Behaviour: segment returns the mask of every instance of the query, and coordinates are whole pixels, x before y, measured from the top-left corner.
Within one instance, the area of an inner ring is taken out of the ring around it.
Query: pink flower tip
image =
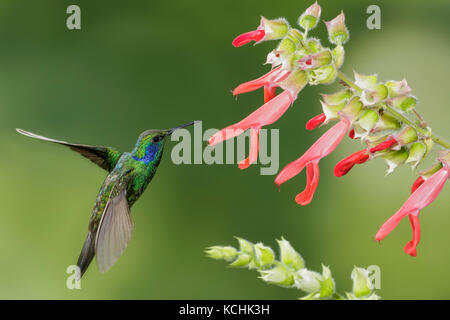
[[[405,253],[411,255],[409,256],[416,257],[417,255],[417,250],[415,246],[414,247],[413,242],[411,239],[411,241],[407,243],[404,247],[404,251]]]
[[[349,132],[348,136],[352,139],[355,139],[355,130],[353,129],[352,128]]]
[[[265,31],[261,29],[260,30],[256,30],[244,33],[238,36],[233,40],[232,45],[235,47],[239,47],[244,45],[252,41],[258,42],[262,40],[263,39],[265,35]]]
[[[365,162],[369,159],[369,156],[366,149],[364,149],[350,155],[337,163],[334,169],[334,175],[337,177],[341,177],[348,173],[351,170],[355,164],[361,164]]]
[[[322,113],[318,115],[309,120],[306,124],[306,129],[311,131],[312,130],[316,128],[323,123],[326,119],[326,115],[323,113]]]
[[[390,148],[398,143],[398,142],[396,139],[392,138],[381,143],[374,147],[369,150],[372,153],[376,153],[374,152],[385,150]]]

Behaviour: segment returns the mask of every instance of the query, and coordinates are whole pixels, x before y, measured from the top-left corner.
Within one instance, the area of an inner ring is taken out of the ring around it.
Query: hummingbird
[[[131,152],[123,152],[111,147],[76,144],[44,137],[21,129],[15,129],[19,133],[32,138],[51,142],[66,146],[90,160],[109,172],[100,189],[91,215],[88,227],[88,233],[77,262],[80,272],[79,277],[81,278],[96,255],[97,263],[100,272],[104,273],[112,267],[125,250],[131,238],[133,223],[130,213],[130,209],[143,193],[154,176],[162,157],[165,144],[172,133],[178,129],[192,125],[199,121],[193,121],[180,126],[164,130],[147,130],[140,134],[134,148]]]

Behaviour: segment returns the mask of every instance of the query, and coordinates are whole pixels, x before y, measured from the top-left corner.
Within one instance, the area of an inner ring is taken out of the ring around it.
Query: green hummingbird
[[[100,273],[106,272],[120,257],[130,241],[133,227],[133,223],[130,214],[130,209],[146,189],[156,172],[162,156],[164,147],[168,138],[175,130],[192,125],[198,121],[191,122],[168,130],[148,130],[141,133],[132,152],[121,152],[112,147],[96,146],[70,143],[49,138],[19,129],[15,130],[26,136],[63,145],[79,153],[109,172],[98,193],[88,226],[88,233],[80,254],[77,264],[80,270],[80,278],[84,274],[95,255],[97,256],[97,262]]]

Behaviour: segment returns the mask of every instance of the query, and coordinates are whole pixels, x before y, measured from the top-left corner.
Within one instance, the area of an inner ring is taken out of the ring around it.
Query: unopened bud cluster
[[[338,69],[342,66],[344,59],[344,50],[343,45],[349,38],[349,33],[345,25],[345,18],[343,12],[334,19],[326,23],[330,41],[336,47],[330,48],[322,45],[319,39],[308,36],[308,31],[316,27],[320,19],[321,12],[321,8],[316,2],[303,13],[298,20],[298,24],[302,30],[290,26],[286,20],[282,19],[269,20],[263,17],[259,29],[253,32],[264,32],[264,37],[258,38],[251,38],[257,42],[269,40],[280,40],[276,49],[270,52],[267,57],[266,63],[271,64],[273,68],[281,66],[283,70],[290,73],[287,79],[278,83],[281,88],[289,90],[295,97],[307,82],[312,85],[332,83],[336,78]],[[241,43],[235,43],[236,47],[242,45]]]
[[[429,128],[422,128],[420,133],[415,128],[394,116],[392,111],[406,117],[413,115],[418,100],[411,93],[411,89],[405,79],[398,81],[388,81],[380,84],[376,75],[362,75],[354,72],[354,83],[357,89],[350,87],[333,94],[323,94],[322,109],[325,116],[324,124],[342,117],[348,118],[352,123],[352,129],[349,136],[354,139],[359,139],[367,145],[368,160],[379,156],[384,159],[388,166],[387,173],[391,173],[398,165],[409,164],[414,169],[420,164],[433,148],[433,142],[428,135]]]
[[[214,246],[206,249],[206,253],[208,257],[218,260],[224,260],[230,263],[229,267],[239,267],[243,268],[254,269],[258,271],[262,280],[268,283],[284,287],[295,288],[303,291],[308,294],[301,299],[313,300],[324,299],[346,299],[341,295],[336,293],[334,280],[328,267],[323,265],[321,273],[307,269],[303,258],[291,245],[288,241],[283,238],[281,240],[277,240],[280,253],[279,259],[277,259],[273,250],[269,247],[261,243],[254,244],[242,238],[237,238],[239,245],[239,250],[229,246]],[[369,273],[366,269],[355,267],[351,275],[353,282],[353,289],[351,293],[346,293],[345,297],[350,300],[359,299],[380,299],[374,292],[374,288],[369,277]]]

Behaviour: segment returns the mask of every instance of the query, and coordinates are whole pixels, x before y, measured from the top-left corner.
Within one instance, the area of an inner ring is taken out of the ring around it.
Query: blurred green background
[[[270,18],[285,16],[292,24],[312,1],[199,1],[35,1],[1,0],[0,5],[0,132],[1,157],[0,212],[0,298],[9,299],[292,299],[302,296],[301,292],[264,284],[253,271],[227,269],[225,263],[205,258],[204,247],[218,244],[237,245],[232,236],[237,235],[275,247],[275,239],[284,236],[301,252],[310,268],[319,270],[321,262],[330,266],[340,291],[351,290],[350,272],[353,266],[379,265],[382,271],[380,296],[387,299],[409,298],[450,299],[449,207],[450,190],[447,186],[437,200],[421,214],[422,236],[417,259],[404,254],[403,245],[412,238],[409,223],[406,219],[380,246],[373,240],[377,229],[408,198],[410,186],[416,177],[406,165],[384,178],[385,165],[380,159],[358,167],[340,180],[332,175],[332,169],[337,161],[361,147],[347,138],[333,154],[321,162],[321,180],[314,200],[307,208],[296,205],[294,197],[305,185],[304,173],[284,185],[279,193],[273,184],[274,176],[260,176],[258,165],[241,172],[236,165],[174,165],[170,160],[170,143],[157,175],[141,199],[133,208],[135,227],[132,241],[119,262],[106,274],[100,274],[94,262],[81,282],[82,290],[66,290],[67,266],[75,263],[86,234],[88,221],[96,195],[106,173],[79,155],[63,147],[26,138],[13,131],[18,127],[51,137],[82,143],[110,145],[130,151],[139,133],[145,129],[170,127],[195,119],[202,119],[204,128],[221,128],[239,120],[262,104],[262,92],[244,95],[236,102],[229,90],[238,84],[257,77],[269,69],[261,64],[274,42],[234,49],[230,44],[234,36],[258,26],[260,14]],[[330,20],[344,9],[351,35],[344,67],[344,72],[377,73],[385,80],[406,78],[420,100],[420,111],[437,133],[450,138],[448,98],[450,1],[333,1],[321,1],[323,19]],[[305,121],[320,112],[319,92],[331,92],[333,87],[306,87],[293,106],[272,128],[280,128],[280,167],[284,166],[301,155],[326,128],[308,133],[304,128]],[[81,7],[82,30],[71,31],[66,28],[66,8],[71,3]],[[382,9],[382,30],[367,30],[366,7],[377,3]],[[327,44],[324,24],[315,33]]]

